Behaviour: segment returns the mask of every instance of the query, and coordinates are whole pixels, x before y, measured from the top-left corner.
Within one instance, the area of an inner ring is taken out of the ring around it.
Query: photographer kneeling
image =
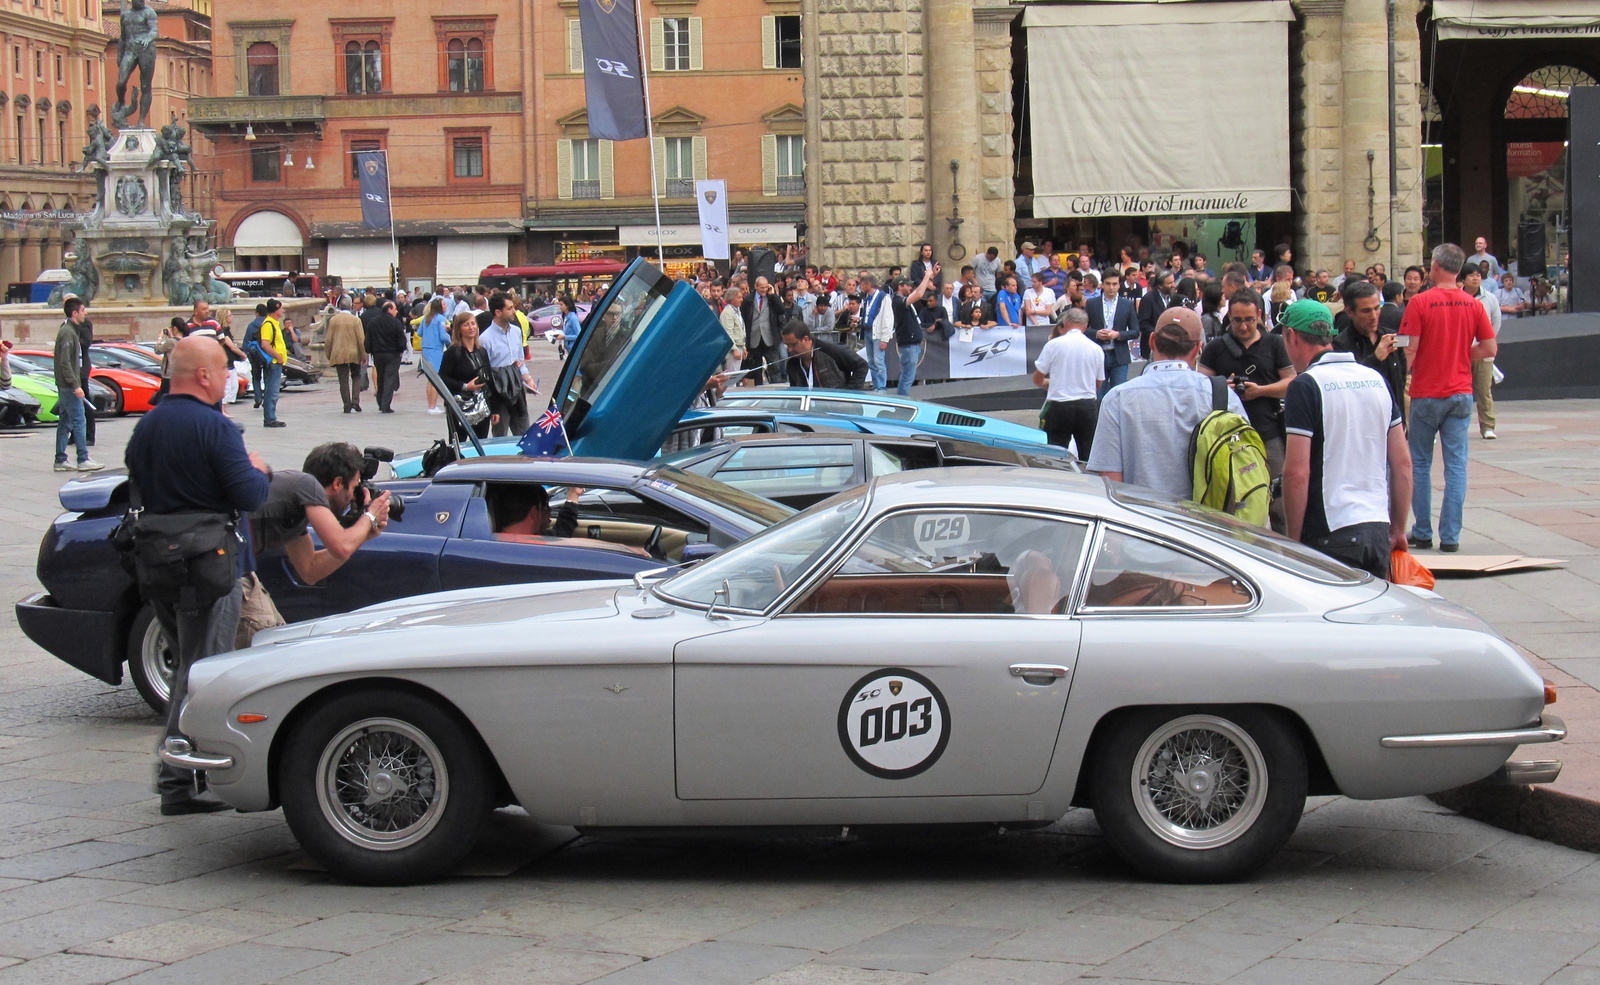
[[[306,584],[317,584],[341,567],[363,544],[379,535],[389,522],[390,495],[387,491],[374,497],[361,480],[365,460],[362,451],[347,443],[336,442],[319,445],[308,454],[301,471],[282,470],[272,473],[266,503],[250,517],[257,554],[282,546],[298,577]],[[284,623],[258,579],[251,575],[245,594],[237,645],[244,648],[257,631]],[[313,530],[324,546],[317,550],[310,535]]]

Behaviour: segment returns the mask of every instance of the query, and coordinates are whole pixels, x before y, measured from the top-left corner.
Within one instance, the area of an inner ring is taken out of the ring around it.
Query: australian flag
[[[518,443],[523,454],[528,457],[556,457],[569,449],[561,413],[552,405],[536,420]]]

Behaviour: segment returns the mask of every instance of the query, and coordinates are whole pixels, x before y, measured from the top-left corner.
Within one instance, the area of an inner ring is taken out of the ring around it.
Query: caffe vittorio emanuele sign
[[[1262,197],[1246,193],[1224,193],[1108,194],[1066,196],[1069,215],[1090,217],[1120,215],[1183,215],[1239,213],[1263,210],[1254,203]]]

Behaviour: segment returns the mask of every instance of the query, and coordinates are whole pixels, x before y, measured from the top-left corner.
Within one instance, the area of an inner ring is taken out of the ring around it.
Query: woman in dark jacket
[[[454,316],[450,329],[451,345],[443,354],[438,369],[439,375],[453,396],[458,400],[485,391],[490,375],[490,358],[479,343],[479,329],[474,316],[470,311],[461,311]],[[480,439],[487,438],[497,415],[491,415],[472,427]],[[452,416],[452,428],[460,429]]]

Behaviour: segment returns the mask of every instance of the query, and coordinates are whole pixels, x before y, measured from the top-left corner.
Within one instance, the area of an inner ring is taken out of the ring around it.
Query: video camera
[[[382,493],[372,481],[383,464],[392,462],[394,455],[392,449],[374,446],[363,448],[363,462],[360,486],[366,493],[366,501],[370,502]],[[405,505],[403,498],[399,494],[390,492],[389,516],[395,520],[403,520]]]

